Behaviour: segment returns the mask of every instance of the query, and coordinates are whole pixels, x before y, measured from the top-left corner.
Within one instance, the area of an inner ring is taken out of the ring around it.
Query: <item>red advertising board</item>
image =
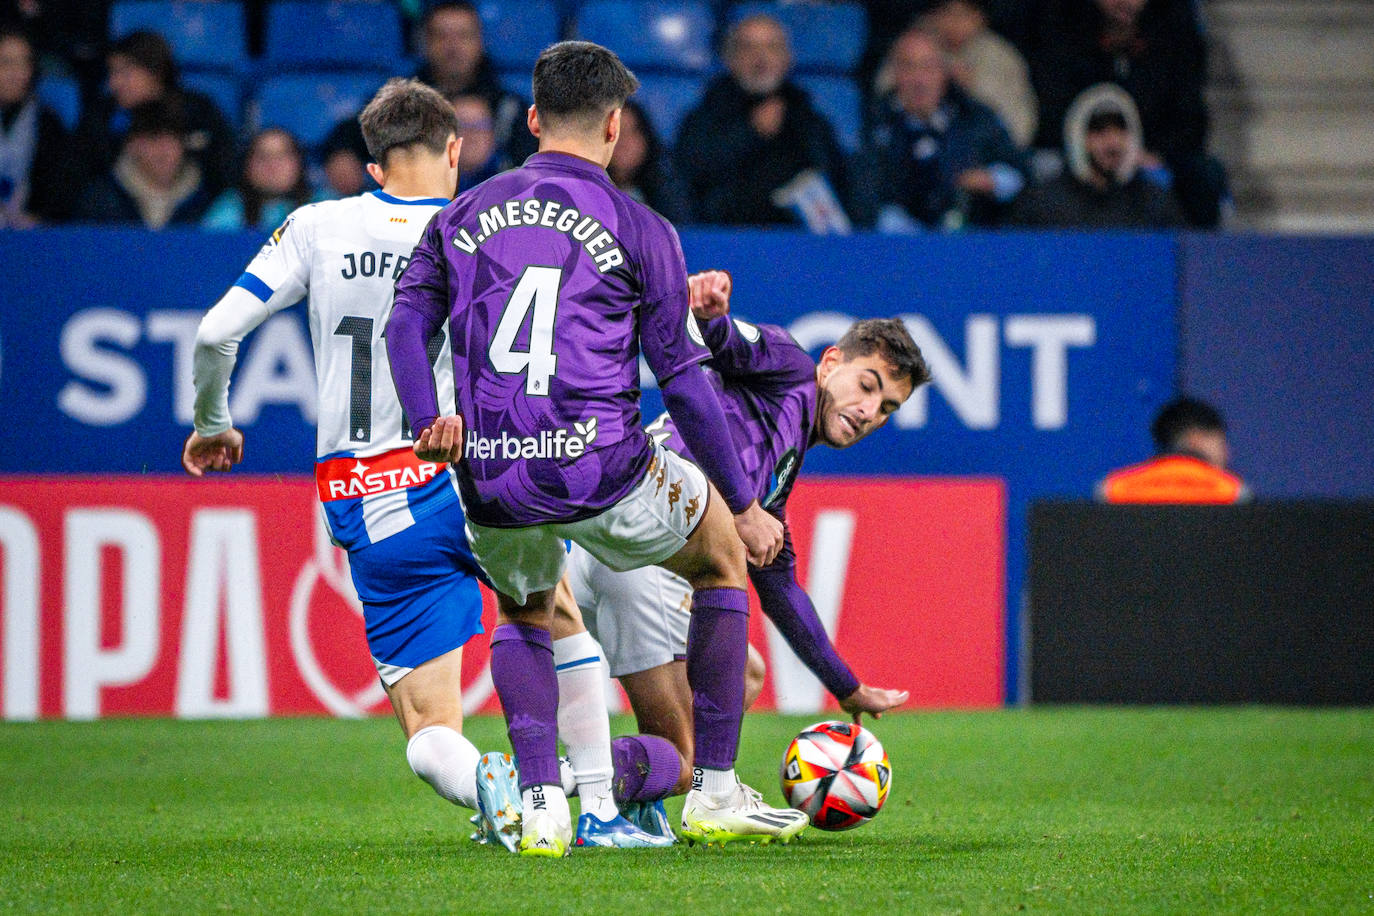
[[[388,711],[369,658],[343,552],[330,545],[319,518],[313,479],[247,476],[198,481],[168,476],[104,477],[0,476],[0,714],[9,719],[168,714],[191,718],[310,714],[363,715]],[[911,689],[915,706],[991,706],[1003,699],[1005,496],[1000,480],[844,477],[800,480],[788,504],[801,578],[846,659],[866,683]],[[760,707],[813,713],[834,703],[767,627],[755,605],[750,636],[770,666]],[[465,705],[470,712],[498,710],[488,674],[486,639],[477,638],[465,650]]]

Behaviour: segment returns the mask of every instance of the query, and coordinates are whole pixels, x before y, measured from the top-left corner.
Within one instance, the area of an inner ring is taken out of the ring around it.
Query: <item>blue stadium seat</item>
[[[308,148],[318,147],[336,123],[358,113],[387,78],[389,71],[366,71],[277,74],[263,80],[256,95],[255,128],[280,127],[292,132]]]
[[[81,96],[79,84],[73,77],[57,74],[45,74],[40,77],[36,86],[36,93],[40,100],[54,110],[68,130],[74,130],[79,120],[81,111]]]
[[[184,87],[204,93],[216,104],[236,131],[242,125],[242,89],[238,74],[234,71],[190,69],[188,68],[181,73],[181,83]]]
[[[241,4],[227,0],[117,0],[110,8],[110,37],[116,39],[138,30],[149,30],[157,32],[166,38],[179,64],[204,67],[237,68],[244,66],[247,60],[244,14]]]
[[[628,66],[693,73],[706,72],[713,64],[712,40],[715,29],[715,19],[708,4],[693,0],[588,0],[576,15],[576,32],[578,37],[604,45],[615,51]]]
[[[498,78],[500,85],[506,90],[529,102],[532,90],[531,82],[532,66],[519,69],[498,71]]]
[[[402,73],[406,66],[400,20],[395,6],[385,0],[279,0],[268,7],[264,59],[269,67],[279,69],[299,69],[311,67],[375,68]]]
[[[854,3],[817,3],[813,2],[775,3],[748,2],[735,5],[730,11],[728,19],[732,24],[747,16],[762,13],[778,19],[789,31],[797,70],[805,72],[851,73],[858,64],[867,41],[867,19],[863,7]]]
[[[854,81],[850,77],[799,74],[795,76],[797,83],[810,94],[813,104],[830,122],[834,128],[839,142],[847,153],[853,153],[860,147],[862,136],[862,105],[860,93]]]
[[[484,44],[488,54],[498,68],[524,68],[528,73],[540,53],[549,45],[560,39],[559,11],[550,0],[481,0],[477,7],[482,22]],[[521,95],[529,94],[527,89]]]
[[[675,145],[677,133],[683,118],[701,99],[706,83],[706,78],[686,75],[645,73],[641,77],[641,86],[633,97],[646,110],[661,141],[670,148]]]

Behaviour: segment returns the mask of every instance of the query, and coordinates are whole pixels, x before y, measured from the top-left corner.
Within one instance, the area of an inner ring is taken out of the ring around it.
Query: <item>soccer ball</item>
[[[851,829],[872,819],[882,807],[890,790],[891,769],[885,749],[870,731],[850,722],[826,720],[807,727],[788,746],[781,765],[781,791],[790,806],[807,814],[812,825],[820,829],[835,831]]]

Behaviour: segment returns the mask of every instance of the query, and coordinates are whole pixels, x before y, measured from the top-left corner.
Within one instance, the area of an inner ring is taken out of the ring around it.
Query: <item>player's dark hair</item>
[[[1225,433],[1226,427],[1221,414],[1212,406],[1202,401],[1187,397],[1181,397],[1165,405],[1156,416],[1151,426],[1151,434],[1157,450],[1162,453],[1177,450],[1185,434],[1195,430]]]
[[[555,129],[566,124],[589,129],[594,127],[613,109],[620,108],[639,85],[639,81],[612,51],[594,43],[583,41],[563,41],[550,46],[542,52],[535,65],[532,79],[534,103],[542,127]]]
[[[170,45],[162,35],[150,30],[139,30],[130,33],[112,43],[107,52],[107,59],[116,55],[124,57],[150,72],[164,89],[170,90],[178,88],[179,71]]]
[[[140,136],[171,135],[183,139],[186,132],[186,122],[180,105],[170,99],[154,99],[134,106],[128,112],[129,120],[125,135],[125,142],[132,138]]]
[[[891,318],[887,319],[863,319],[853,324],[836,344],[847,360],[877,352],[894,368],[896,376],[910,379],[913,392],[931,380],[931,373],[922,353],[901,320]]]
[[[445,151],[450,136],[457,136],[458,126],[453,108],[436,90],[414,79],[392,78],[381,88],[360,114],[359,119],[367,149],[375,162],[385,170],[389,153],[394,149],[418,146],[433,154]]]

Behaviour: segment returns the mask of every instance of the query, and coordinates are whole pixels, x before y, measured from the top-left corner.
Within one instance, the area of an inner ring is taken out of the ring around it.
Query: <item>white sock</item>
[[[734,769],[722,770],[702,768],[694,769],[693,788],[701,791],[711,797],[718,798],[733,792],[737,783],[737,779]]]
[[[536,805],[546,808],[560,819],[570,822],[570,817],[567,799],[560,786],[553,784],[544,784],[527,787],[522,790],[522,811],[527,815],[537,809]]]
[[[571,797],[576,796],[578,791],[578,787],[570,759],[564,755],[559,758],[560,778],[562,787],[566,796]]]
[[[440,796],[456,804],[475,809],[477,805],[475,768],[481,756],[479,751],[466,737],[446,726],[436,725],[421,729],[410,738],[406,750],[407,761],[415,774],[432,786]]]
[[[586,631],[553,641],[554,658],[559,689],[558,726],[559,736],[567,750],[583,813],[592,813],[606,821],[618,814],[611,792],[613,765],[610,742],[610,732],[605,699],[605,678],[600,647]]]

